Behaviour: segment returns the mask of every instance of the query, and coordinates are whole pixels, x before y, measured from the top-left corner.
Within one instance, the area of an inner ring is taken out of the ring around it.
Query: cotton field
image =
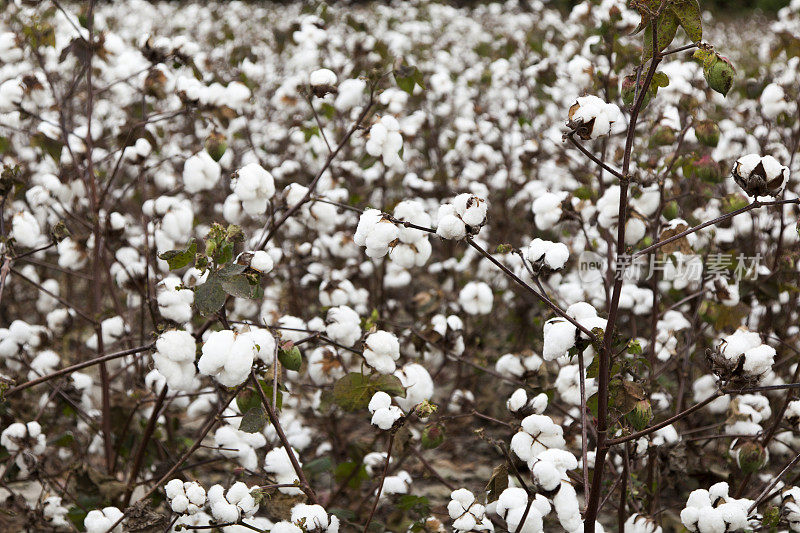
[[[0,521],[7,531],[296,533],[377,532],[538,532],[711,533],[800,531],[800,0],[790,0],[777,12],[721,10],[699,0],[582,0],[571,6],[539,0],[464,4],[423,0],[378,2],[74,2],[6,1],[0,19]]]

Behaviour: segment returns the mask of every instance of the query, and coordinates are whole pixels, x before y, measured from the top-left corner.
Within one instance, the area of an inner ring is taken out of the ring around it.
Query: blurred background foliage
[[[699,0],[701,7],[715,11],[745,11],[760,10],[766,12],[774,12],[781,8],[789,5],[791,0]],[[583,0],[551,0],[551,3],[561,4],[565,8],[570,8]]]

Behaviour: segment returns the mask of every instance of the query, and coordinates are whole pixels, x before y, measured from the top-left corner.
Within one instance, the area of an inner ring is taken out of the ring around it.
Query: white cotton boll
[[[760,98],[760,103],[764,114],[767,118],[775,120],[774,119],[788,108],[787,103],[785,101],[785,93],[782,87],[776,83],[771,83],[764,88]]]
[[[543,328],[543,351],[542,356],[545,361],[549,361],[557,359],[567,354],[575,345],[576,340],[577,328],[569,322],[561,318],[554,318],[547,321]]]
[[[569,128],[578,128],[579,135],[586,140],[591,139],[596,139],[610,133],[611,125],[621,117],[621,113],[619,109],[616,105],[607,103],[598,97],[593,95],[587,95],[589,96],[579,97],[576,102],[569,110]]]
[[[338,93],[334,102],[334,107],[340,110],[350,110],[361,102],[364,98],[364,92],[366,88],[366,81],[359,79],[348,79],[341,82],[338,87]]]
[[[395,362],[399,359],[400,355],[399,350],[399,342],[396,336],[389,332],[379,330],[369,335],[365,341],[365,347],[363,354],[365,361],[378,372],[384,374],[389,374],[395,371],[396,366]]]
[[[220,331],[212,332],[207,338],[202,347],[202,354],[198,362],[198,369],[202,374],[212,376],[218,373],[222,368],[234,342],[235,338],[234,332],[229,330],[222,330]]]
[[[218,183],[221,173],[221,167],[207,152],[203,151],[192,156],[185,161],[182,176],[185,190],[189,193],[196,193],[205,190],[211,189]]]
[[[415,363],[408,363],[394,373],[400,380],[406,391],[406,397],[395,397],[395,400],[401,409],[408,411],[416,405],[431,398],[434,392],[434,383],[429,373],[422,365]]]
[[[702,533],[726,533],[726,524],[720,512],[716,509],[710,507],[703,509],[698,518],[697,525],[698,530]]]
[[[647,229],[644,220],[637,217],[630,217],[626,223],[625,228],[626,232],[625,237],[625,242],[629,247],[634,245],[644,238]]]
[[[360,317],[354,310],[347,306],[342,305],[330,308],[327,313],[327,318],[328,324],[326,328],[327,335],[336,342],[348,347],[352,347],[358,340],[361,336]]]
[[[375,224],[365,239],[366,253],[370,258],[379,258],[385,256],[389,251],[390,245],[398,236],[399,230],[395,224],[387,220],[382,220]]]
[[[286,521],[282,521],[274,524],[272,528],[270,529],[270,533],[304,533],[302,529],[296,525]]]
[[[446,204],[441,206],[438,212],[437,223],[437,235],[445,239],[452,240],[458,240],[463,239],[466,235],[466,225],[463,220],[456,215],[455,210],[451,204]]]
[[[560,485],[562,476],[560,471],[550,462],[540,460],[535,463],[532,470],[532,474],[535,481],[544,491],[553,491]]]
[[[382,218],[382,214],[380,210],[368,208],[360,215],[358,226],[353,237],[354,242],[359,246],[366,246],[366,240],[373,229]]]
[[[508,488],[501,493],[496,503],[496,513],[505,520],[508,531],[519,531],[521,533],[541,533],[543,530],[543,523],[542,519],[543,515],[542,511],[544,503],[540,502],[541,495],[537,495],[536,499],[531,505],[522,527],[520,525],[527,506],[528,499],[527,494],[523,488]],[[549,513],[549,504],[547,510]]]
[[[275,194],[275,186],[273,176],[266,170],[257,163],[250,163],[237,171],[231,185],[233,192],[242,202],[242,206],[245,212],[251,216],[256,216],[265,212],[267,203]]]
[[[776,351],[773,347],[763,344],[757,347],[748,350],[744,353],[745,359],[743,367],[744,372],[753,376],[761,376],[770,370],[774,362],[774,358]]]
[[[431,216],[426,212],[422,203],[415,200],[403,200],[396,205],[393,211],[393,216],[399,220],[412,223],[419,226],[427,227],[431,225]],[[423,239],[427,239],[427,233],[417,229],[401,227],[399,233],[399,238],[402,243],[413,244]]]
[[[494,298],[493,292],[490,286],[483,282],[468,282],[459,293],[459,303],[466,313],[473,315],[489,314],[492,310]]]
[[[335,73],[328,69],[324,68],[313,71],[309,76],[309,84],[313,86],[335,86],[337,82],[337,77]]]
[[[570,482],[565,481],[561,485],[561,487],[553,498],[553,505],[559,521],[564,529],[568,531],[574,531],[580,527],[582,522],[580,512],[579,505],[575,489]]]
[[[403,145],[403,138],[399,131],[399,123],[395,118],[389,115],[385,115],[369,129],[369,138],[365,146],[368,153],[375,157],[382,157],[383,162],[388,168],[397,164],[401,161],[399,153]]]
[[[22,101],[24,94],[23,88],[19,80],[13,79],[9,79],[0,84],[0,112],[9,113],[14,110]]]
[[[552,228],[561,219],[562,213],[561,205],[566,195],[562,193],[557,194],[548,192],[541,195],[534,200],[532,207],[532,211],[534,215],[536,226],[542,230],[547,230]]]
[[[38,244],[42,236],[41,229],[35,217],[29,211],[21,211],[14,214],[12,218],[12,222],[11,235],[19,245],[28,248],[33,248]]]
[[[527,404],[528,400],[526,391],[522,388],[519,388],[510,396],[506,403],[507,409],[512,412],[516,412],[523,408]]]
[[[107,507],[100,510],[93,510],[88,512],[84,520],[84,523],[87,533],[105,533],[110,531],[112,533],[122,533],[123,527],[121,523],[112,528],[116,522],[123,517],[122,511],[115,507]]]
[[[303,524],[304,528],[309,532],[328,528],[329,524],[328,516],[325,510],[322,506],[317,504],[312,505],[300,503],[291,508],[291,522],[298,524]]]
[[[476,227],[483,225],[486,217],[488,206],[487,202],[483,199],[468,193],[463,193],[454,198],[452,204],[456,213],[463,221],[467,226]]]
[[[520,358],[514,354],[509,353],[504,355],[499,358],[495,365],[495,370],[506,377],[522,377],[526,370]]]
[[[274,263],[272,258],[268,252],[262,250],[254,251],[250,264],[250,267],[263,274],[271,272],[274,267]]]
[[[372,415],[371,423],[380,429],[385,430],[391,429],[395,422],[403,416],[402,411],[396,406],[391,405],[391,397],[385,392],[379,391],[374,394],[369,403],[368,408]]]

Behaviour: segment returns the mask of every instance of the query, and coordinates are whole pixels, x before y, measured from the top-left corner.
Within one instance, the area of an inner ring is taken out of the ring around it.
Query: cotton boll
[[[186,288],[182,288],[182,282],[177,276],[169,276],[156,285],[156,297],[160,313],[165,318],[181,324],[191,321],[193,315],[192,310],[192,305],[194,302],[194,291]]]
[[[21,211],[14,214],[12,218],[12,222],[11,235],[19,245],[28,248],[33,248],[38,245],[42,237],[41,229],[35,217],[29,211]]]
[[[429,373],[422,365],[415,363],[410,363],[405,365],[394,373],[400,380],[406,391],[406,397],[395,397],[395,401],[403,411],[408,411],[416,405],[431,398],[434,392],[434,384]]]
[[[221,167],[207,152],[203,151],[192,156],[186,160],[183,170],[183,177],[184,187],[186,191],[193,194],[205,190],[211,189],[218,183],[221,173]]]
[[[536,226],[542,230],[547,230],[553,228],[560,220],[563,212],[561,206],[566,194],[562,193],[545,193],[537,197],[532,204],[532,211],[534,215]]]
[[[368,408],[372,415],[371,423],[380,429],[384,430],[388,430],[392,428],[396,421],[400,419],[403,415],[402,411],[396,406],[391,405],[391,398],[386,392],[378,391],[373,396],[369,403]]]
[[[446,204],[441,206],[438,213],[437,228],[437,235],[445,239],[452,240],[458,240],[463,239],[466,235],[466,224],[455,214],[455,210],[451,204]]]
[[[113,525],[123,517],[123,513],[116,507],[107,507],[100,510],[92,510],[88,512],[84,520],[84,527],[88,533],[105,533],[109,531],[112,533],[122,533],[123,529],[122,523],[115,526]]]
[[[467,314],[476,315],[491,313],[494,297],[491,287],[487,284],[483,282],[468,282],[461,290],[459,294],[459,303]]]
[[[274,267],[274,261],[268,252],[262,250],[254,251],[250,263],[250,267],[262,274],[268,274]]]
[[[369,335],[366,339],[363,354],[365,361],[378,372],[384,374],[388,374],[393,373],[396,367],[395,362],[400,358],[399,347],[399,342],[396,336],[391,333],[379,330]]]
[[[567,354],[567,352],[575,346],[577,329],[573,324],[561,318],[553,318],[546,322],[543,329],[544,341],[542,357],[547,361],[555,360]]]
[[[364,92],[366,88],[366,81],[359,79],[349,79],[341,82],[338,87],[338,93],[334,102],[334,107],[340,110],[348,111],[360,103],[364,98]]]
[[[337,82],[336,74],[331,70],[323,68],[313,71],[309,76],[309,84],[313,86],[335,86]]]
[[[354,310],[347,306],[342,305],[330,308],[327,313],[327,321],[326,332],[329,337],[335,341],[347,347],[352,347],[358,340],[361,336],[360,317]]]

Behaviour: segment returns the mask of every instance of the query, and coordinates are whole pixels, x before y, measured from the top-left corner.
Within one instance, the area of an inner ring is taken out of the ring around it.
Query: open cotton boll
[[[361,103],[364,98],[364,92],[366,88],[366,81],[359,79],[348,79],[341,82],[338,87],[338,93],[334,102],[334,108],[345,111],[349,110]]]
[[[236,459],[241,466],[249,470],[253,470],[257,469],[258,465],[257,455],[255,450],[261,448],[266,445],[266,439],[262,433],[248,433],[228,425],[218,427],[214,435],[215,443],[222,455],[229,458]]]
[[[123,517],[122,511],[115,507],[107,507],[100,510],[92,510],[87,513],[83,523],[87,533],[106,533],[110,531],[110,533],[122,533],[123,529],[122,523],[112,528],[116,522]]]
[[[271,255],[267,252],[262,250],[254,251],[250,262],[250,267],[262,274],[266,274],[272,271],[274,267],[274,262]]]
[[[267,473],[273,475],[279,484],[294,484],[299,482],[291,461],[285,448],[279,447],[273,449],[266,454],[264,464],[264,468]],[[299,488],[293,487],[280,487],[278,490],[284,494],[293,495],[299,495],[304,493]],[[293,450],[296,460],[302,469],[302,463],[299,458],[297,452]]]
[[[378,330],[367,337],[365,341],[365,347],[363,353],[366,363],[378,372],[382,374],[389,374],[395,371],[396,367],[395,361],[399,359],[400,355],[399,348],[399,341],[395,335],[386,331]]]
[[[426,227],[431,225],[431,216],[426,212],[422,203],[416,200],[403,200],[396,205],[392,213],[396,219],[411,223],[419,226]],[[423,239],[427,240],[427,233],[418,229],[407,227],[400,227],[398,237],[402,243],[413,244]]]
[[[747,195],[752,197],[769,196],[775,197],[781,192],[788,181],[790,174],[790,169],[782,164],[771,155],[762,157],[757,154],[749,154],[738,159],[733,167],[732,176],[735,182],[744,190]]]
[[[483,282],[477,282],[471,281],[464,286],[459,293],[459,303],[466,313],[473,315],[489,314],[493,308],[494,295],[490,286]]]
[[[454,520],[453,525],[453,529],[457,532],[488,531],[493,531],[494,527],[486,516],[485,511],[485,507],[477,502],[473,493],[465,489],[457,489],[451,493],[451,499],[447,507],[450,518]]]
[[[188,322],[193,318],[192,305],[194,302],[194,291],[187,288],[182,288],[182,281],[176,276],[168,276],[160,282],[156,287],[156,297],[160,313],[165,318],[181,324]]]
[[[301,503],[291,508],[291,522],[297,524],[301,524],[308,533],[327,531],[331,522],[325,510],[321,505],[315,504],[312,505]]]
[[[431,398],[434,392],[434,383],[429,373],[422,365],[415,363],[408,363],[394,373],[400,380],[406,391],[406,397],[395,397],[395,401],[403,411],[408,411],[418,404]]]
[[[596,139],[610,133],[611,125],[618,120],[622,115],[617,105],[607,103],[597,96],[589,95],[579,97],[569,110],[569,118],[568,127],[575,130],[580,137],[585,140]]]
[[[454,206],[451,204],[444,204],[438,209],[437,224],[437,235],[445,239],[452,240],[458,240],[463,239],[466,235],[466,225],[462,219],[457,216]]]
[[[402,161],[399,154],[400,149],[403,147],[403,139],[400,132],[399,121],[390,115],[385,115],[369,129],[369,138],[365,146],[367,153],[375,157],[381,157],[384,164],[388,167],[394,166],[398,164]]]
[[[525,489],[513,487],[504,490],[500,495],[496,503],[495,511],[506,523],[507,531],[518,531],[522,533],[543,533],[543,517],[550,513],[551,507],[546,498],[538,493],[528,509],[528,499]],[[524,516],[527,508],[527,516]]]
[[[34,248],[39,244],[42,238],[42,233],[39,224],[34,216],[29,211],[21,211],[14,214],[12,218],[12,226],[10,235],[20,246],[28,248]]]
[[[759,100],[762,108],[762,111],[767,118],[774,120],[781,113],[787,110],[788,106],[787,102],[785,100],[785,93],[782,87],[776,83],[771,83],[765,87]]]
[[[335,86],[337,82],[337,77],[334,72],[326,68],[322,68],[311,72],[309,76],[309,84],[313,86]]]
[[[241,200],[243,209],[249,216],[256,216],[265,213],[268,201],[275,195],[275,186],[273,176],[266,170],[257,163],[251,163],[241,168],[235,173],[231,183],[233,193]]]
[[[344,305],[330,308],[327,313],[327,319],[326,334],[333,340],[347,347],[352,347],[358,340],[361,336],[360,317],[354,310],[347,306]]]
[[[545,322],[543,329],[543,349],[542,356],[545,361],[551,361],[564,356],[575,346],[576,340],[577,329],[574,325],[562,318],[554,318]]]
[[[559,490],[553,498],[553,506],[561,526],[567,531],[575,531],[579,529],[582,523],[578,499],[575,489],[569,481],[562,482]]]
[[[185,391],[195,391],[199,385],[194,364],[196,347],[195,340],[191,334],[185,331],[171,330],[162,334],[156,342],[156,351],[152,356],[156,369],[164,377],[169,388],[174,390]]]
[[[529,261],[534,264],[540,263],[549,269],[554,270],[558,270],[564,267],[569,257],[569,249],[564,243],[557,243],[536,238],[532,241],[527,250],[526,256]]]
[[[201,350],[202,354],[198,362],[198,369],[202,374],[214,377],[221,384],[228,387],[234,387],[244,382],[248,377],[255,358],[259,351],[251,336],[244,334],[236,334],[228,329],[211,333],[206,340]],[[269,356],[264,354],[265,359],[269,361]]]
[[[400,408],[391,404],[391,397],[383,391],[379,391],[374,394],[369,403],[368,408],[372,415],[371,423],[380,429],[384,430],[388,430],[392,428],[396,421],[402,417],[403,413]]]
[[[15,79],[10,79],[0,83],[0,112],[9,113],[12,111],[21,103],[24,96],[24,91],[21,82]]]
[[[456,213],[463,221],[467,226],[476,227],[481,226],[485,222],[488,206],[487,202],[483,199],[468,193],[463,193],[455,197],[452,202]]]
[[[192,194],[205,190],[211,189],[218,183],[221,173],[221,167],[207,152],[203,151],[192,156],[185,161],[182,175],[185,191]]]
[[[643,515],[637,514],[632,514],[626,521],[624,525],[624,533],[662,533],[662,528],[649,518]]]
[[[561,206],[568,193],[553,193],[547,192],[537,197],[532,204],[531,209],[534,215],[534,221],[537,227],[542,230],[548,230],[555,226],[559,221],[563,213]]]

